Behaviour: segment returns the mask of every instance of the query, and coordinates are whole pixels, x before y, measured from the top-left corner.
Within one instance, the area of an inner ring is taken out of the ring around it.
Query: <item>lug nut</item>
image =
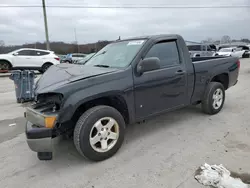
[[[107,137],[104,139],[107,140]]]
[[[98,136],[101,136],[101,133],[99,133]]]
[[[100,140],[103,140],[103,138],[100,138]]]
[[[108,132],[108,135],[110,135],[110,132]]]
[[[103,131],[105,129],[103,128],[100,130]]]

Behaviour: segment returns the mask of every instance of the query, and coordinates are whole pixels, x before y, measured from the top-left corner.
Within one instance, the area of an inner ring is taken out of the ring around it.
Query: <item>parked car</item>
[[[198,57],[213,56],[215,52],[215,51],[212,47],[211,49],[211,45],[205,44],[195,44],[191,45],[187,45],[190,55],[190,57]]]
[[[53,51],[44,50],[28,48],[23,48],[11,52],[6,54],[0,54],[0,70],[25,69],[29,69],[38,70],[43,73],[44,72],[52,65],[56,65],[60,63],[60,58],[56,55],[55,55]]]
[[[67,54],[65,58],[65,59],[62,60],[61,63],[75,63],[80,60],[84,58],[87,54],[79,53],[73,53],[71,54]]]
[[[245,58],[249,58],[250,56],[250,47],[246,45],[237,45],[225,44],[227,45],[223,44],[225,45],[221,45],[218,47],[218,51],[219,51],[224,48],[232,48],[236,49],[237,53],[238,51],[237,55],[240,55],[236,57]],[[238,52],[241,51],[241,53]]]
[[[31,150],[37,152],[39,160],[51,160],[53,153],[53,141],[63,135],[73,135],[75,147],[82,156],[94,161],[104,160],[114,155],[122,145],[124,138],[126,125],[142,121],[159,114],[192,105],[201,103],[203,112],[211,115],[219,113],[223,107],[225,99],[225,91],[237,83],[240,63],[237,57],[204,57],[190,58],[188,49],[182,37],[178,35],[155,35],[116,41],[104,47],[93,57],[81,67],[73,64],[62,64],[52,67],[40,78],[35,87],[35,101],[32,106],[26,108],[25,116],[27,120],[26,129],[27,142]]]
[[[82,59],[74,63],[77,64],[84,64],[96,54],[97,53],[91,53],[89,54],[88,54]]]
[[[66,57],[66,55],[59,54],[55,54],[60,58],[60,61]]]
[[[218,51],[215,53],[215,56],[219,55],[226,56],[231,56],[235,57],[242,58],[243,56],[246,52],[247,51],[240,49],[242,48],[232,47],[230,48],[222,48]]]

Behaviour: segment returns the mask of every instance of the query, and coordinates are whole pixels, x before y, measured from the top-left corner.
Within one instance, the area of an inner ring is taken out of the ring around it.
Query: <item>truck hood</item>
[[[66,84],[93,77],[105,74],[116,71],[118,70],[114,68],[105,68],[90,66],[84,65],[66,64],[62,63],[64,64],[55,65],[50,67],[41,77],[37,82],[35,86],[35,92],[38,93],[50,92]]]

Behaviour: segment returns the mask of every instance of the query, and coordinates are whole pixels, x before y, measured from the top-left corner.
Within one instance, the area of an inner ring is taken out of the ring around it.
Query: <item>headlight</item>
[[[57,114],[53,113],[48,114],[42,113],[38,110],[32,109],[34,108],[27,107],[26,110],[25,114],[25,118],[30,122],[37,126],[41,127],[52,128],[55,126],[57,117]]]
[[[38,94],[36,97],[36,101],[34,105],[33,104],[33,108],[38,110],[41,109],[43,110],[40,112],[55,112],[59,110],[63,99],[63,95],[58,93],[45,93],[43,94]]]

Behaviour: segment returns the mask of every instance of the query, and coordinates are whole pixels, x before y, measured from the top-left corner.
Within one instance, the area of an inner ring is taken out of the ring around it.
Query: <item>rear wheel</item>
[[[124,139],[125,129],[125,124],[123,116],[115,109],[113,107],[105,106],[96,106],[86,111],[79,119],[76,125],[74,132],[74,143],[79,153],[90,160],[97,161],[101,161],[111,157],[118,151],[122,144]]]
[[[250,55],[246,53],[245,52],[242,56],[242,58],[249,58]]]
[[[49,67],[53,65],[52,63],[46,63],[42,66],[41,70],[38,71],[41,73],[47,72],[46,71]]]
[[[205,92],[204,98],[202,101],[202,109],[204,113],[212,115],[217,113],[220,112],[223,107],[225,99],[225,91],[224,87],[221,83],[217,82],[210,82]]]

